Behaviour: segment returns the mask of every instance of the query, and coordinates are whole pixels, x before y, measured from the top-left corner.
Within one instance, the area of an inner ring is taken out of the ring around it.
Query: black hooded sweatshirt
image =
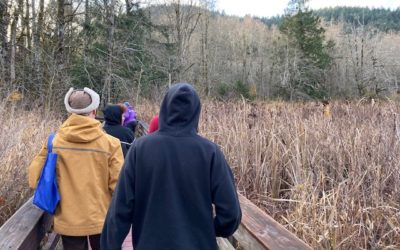
[[[121,141],[121,145],[123,152],[124,157],[125,157],[131,144],[134,140],[134,135],[132,131],[128,128],[122,126],[122,116],[123,112],[120,106],[117,105],[107,104],[103,111],[105,120],[105,124],[103,128],[106,132],[108,134],[119,139]]]
[[[134,250],[210,250],[217,249],[216,237],[227,237],[233,234],[240,224],[241,218],[241,212],[232,172],[222,153],[217,145],[198,135],[197,131],[201,106],[199,98],[192,86],[188,84],[176,84],[170,88],[165,97],[162,104],[159,117],[159,130],[152,134],[140,138],[135,141],[125,160],[113,198],[110,205],[101,237],[101,246],[102,250],[119,249],[132,224]],[[212,204],[215,204],[216,214],[214,218]]]

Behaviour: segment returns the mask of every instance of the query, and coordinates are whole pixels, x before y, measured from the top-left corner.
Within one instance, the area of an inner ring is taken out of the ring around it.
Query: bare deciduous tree
[[[107,102],[110,102],[111,98],[111,91],[112,85],[111,87],[112,77],[113,56],[114,44],[115,20],[114,15],[115,1],[116,0],[104,0],[104,4],[106,11],[106,18],[108,25],[108,30],[107,53],[108,61],[107,59],[106,73],[104,82],[103,93],[106,92],[107,94]]]
[[[6,76],[7,67],[6,66],[7,59],[8,45],[8,39],[7,41],[8,36],[7,34],[9,22],[9,0],[3,0],[1,1],[0,2],[0,73],[3,77]]]
[[[195,31],[198,24],[201,16],[201,12],[199,6],[195,0],[187,0],[184,4],[179,0],[174,0],[172,1],[164,2],[164,12],[167,17],[169,27],[172,27],[171,34],[173,40],[176,45],[176,53],[171,60],[176,62],[171,65],[170,70],[173,75],[173,81],[179,81],[184,80],[184,73],[188,70],[193,66],[193,62],[189,61],[189,49],[192,36]]]
[[[20,16],[21,16],[23,8],[23,0],[18,0],[17,5],[15,8],[11,25],[11,36],[10,34],[11,42],[11,46],[9,59],[10,69],[10,80],[13,85],[17,77],[16,76],[15,70],[16,62],[16,57],[17,41],[16,36],[17,38],[17,28]]]

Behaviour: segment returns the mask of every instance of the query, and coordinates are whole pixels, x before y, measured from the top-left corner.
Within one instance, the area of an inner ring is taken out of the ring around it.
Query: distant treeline
[[[400,31],[400,7],[395,10],[386,9],[382,8],[376,8],[372,9],[364,7],[336,7],[332,8],[325,8],[317,10],[312,10],[316,15],[322,17],[325,21],[338,23],[339,22],[344,22],[353,26],[359,27],[363,25],[371,27],[376,28],[381,31],[387,32],[392,31]],[[283,16],[274,16],[276,17],[264,18],[260,18],[261,21],[269,26],[275,25],[279,25],[283,20]]]
[[[305,100],[343,98],[378,97],[400,97],[400,34],[396,32],[385,32],[365,25],[374,25],[386,31],[400,29],[400,8],[396,11],[356,8],[337,8],[315,11],[317,15],[325,16],[332,21],[323,21],[307,10],[304,0],[291,0],[287,8],[292,11],[290,16],[265,19],[231,16],[212,11],[213,7],[208,0],[191,1],[190,5],[178,0],[161,0],[162,4],[143,7],[138,1],[111,0],[107,1],[73,0],[0,0],[0,100],[24,99],[41,107],[63,106],[62,99],[69,86],[78,88],[89,86],[100,94],[103,103],[135,100],[135,104],[140,102],[141,97],[159,99],[170,84],[183,81],[193,83],[202,95],[227,99],[232,98]],[[346,27],[340,19],[350,23]],[[281,22],[279,26],[271,25]]]

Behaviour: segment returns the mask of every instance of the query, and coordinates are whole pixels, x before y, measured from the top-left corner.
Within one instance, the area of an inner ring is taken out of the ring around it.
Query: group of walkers
[[[104,117],[104,124],[103,128],[106,133],[120,140],[123,153],[124,157],[125,157],[127,153],[130,146],[134,140],[134,136],[135,130],[137,123],[136,118],[136,114],[132,107],[129,103],[125,102],[124,104],[119,104],[115,105],[111,104],[106,105],[103,111]]]
[[[119,249],[131,228],[134,248],[138,250],[158,250],[162,249],[187,250],[208,250],[217,249],[216,237],[228,237],[234,233],[241,221],[241,212],[232,172],[222,152],[216,144],[198,135],[198,126],[201,108],[200,100],[194,88],[189,84],[174,84],[167,92],[161,105],[159,115],[152,119],[149,130],[150,134],[134,140],[134,129],[136,125],[136,115],[129,104],[107,105],[103,111],[105,119],[104,126],[95,119],[100,96],[91,89],[75,90],[71,89],[67,94],[64,101],[69,116],[57,131],[53,144],[53,152],[58,153],[57,166],[57,181],[61,198],[54,216],[54,231],[61,235],[62,242],[64,249],[88,249],[89,242],[92,249]],[[46,159],[47,145],[44,145],[29,167],[29,186],[35,189]]]

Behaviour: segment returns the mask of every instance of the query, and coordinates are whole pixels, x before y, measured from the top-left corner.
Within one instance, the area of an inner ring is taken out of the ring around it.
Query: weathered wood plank
[[[17,249],[26,250],[38,249],[40,243],[44,236],[46,230],[51,224],[51,218],[45,216],[43,211],[39,209],[32,204],[32,198],[30,198],[10,219],[6,221],[4,225],[0,229],[0,249]]]
[[[47,242],[43,248],[43,250],[54,250],[57,246],[60,240],[60,235],[54,232],[52,232],[48,237],[48,238]]]
[[[234,237],[237,242],[239,242],[239,245],[245,249],[252,250],[259,250],[270,249],[266,246],[264,245],[254,238],[253,234],[247,230],[246,230],[241,224],[236,232],[235,231]]]
[[[137,131],[137,133],[141,136],[147,135],[148,133],[149,125],[145,122],[138,120],[138,123],[136,127]]]
[[[254,204],[242,195],[239,194],[239,198],[242,211],[242,222],[238,231],[234,235],[235,238],[244,249],[252,249],[289,250],[308,250],[313,249],[305,243],[264,212]]]
[[[228,239],[224,238],[222,238],[218,237],[217,240],[218,245],[219,249],[220,250],[235,250],[235,249],[229,241]]]

